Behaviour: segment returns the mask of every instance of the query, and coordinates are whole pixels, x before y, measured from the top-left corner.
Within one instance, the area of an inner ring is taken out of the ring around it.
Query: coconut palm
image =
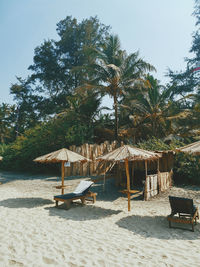
[[[115,140],[118,140],[118,104],[119,98],[129,90],[133,89],[137,85],[141,84],[143,80],[143,76],[146,71],[150,71],[155,70],[153,66],[147,63],[139,57],[139,53],[137,52],[129,55],[124,51],[121,50],[120,40],[117,35],[111,35],[100,51],[95,51],[96,62],[90,66],[90,69],[93,73],[95,78],[87,83],[84,87],[90,89],[97,90],[103,94],[107,94],[113,98],[113,103],[115,123]]]
[[[140,91],[137,96],[130,93],[126,96],[122,104],[122,108],[124,108],[128,114],[129,118],[133,125],[131,128],[137,127],[141,129],[142,125],[144,131],[146,128],[146,135],[158,137],[162,137],[167,135],[176,131],[177,124],[177,120],[183,118],[187,117],[187,111],[180,108],[178,102],[173,101],[174,89],[171,87],[165,88],[159,84],[158,80],[154,79],[153,76],[148,75],[147,80],[149,83],[149,88],[145,91]],[[135,122],[135,118],[137,118],[137,122]]]

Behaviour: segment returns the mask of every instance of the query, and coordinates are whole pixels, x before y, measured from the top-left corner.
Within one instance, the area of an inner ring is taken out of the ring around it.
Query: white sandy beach
[[[174,187],[166,193],[147,202],[140,200],[131,200],[131,212],[127,212],[127,199],[121,196],[113,186],[111,180],[107,182],[106,192],[102,193],[102,186],[97,184],[92,190],[98,192],[97,201],[94,205],[90,203],[84,206],[73,204],[71,210],[57,209],[53,201],[53,196],[61,193],[54,187],[60,184],[60,178],[56,177],[23,175],[1,172],[0,177],[0,214],[0,266],[76,266],[193,266],[200,266],[200,221],[195,228],[195,232],[177,229],[169,229],[166,217],[170,212],[170,208],[168,200],[168,194],[193,198],[196,205],[200,207],[200,188],[194,187],[180,188]],[[66,192],[71,192],[81,179],[65,178],[69,188]]]

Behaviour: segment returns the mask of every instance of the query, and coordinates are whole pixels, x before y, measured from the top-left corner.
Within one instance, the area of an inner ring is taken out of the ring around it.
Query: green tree
[[[35,63],[28,68],[33,72],[30,78],[30,82],[35,85],[39,84],[41,86],[36,86],[34,90],[42,96],[40,103],[41,107],[49,114],[54,114],[59,113],[68,108],[68,104],[66,98],[74,93],[74,89],[88,79],[90,74],[83,70],[82,66],[85,66],[92,63],[94,60],[87,52],[88,48],[98,49],[99,46],[104,42],[105,38],[108,34],[109,27],[106,26],[99,22],[98,17],[93,17],[86,19],[79,23],[76,19],[68,16],[66,19],[60,21],[57,25],[57,32],[59,37],[59,41],[51,40],[46,41],[35,49],[34,62]]]
[[[170,70],[169,71],[168,75],[171,79],[170,84],[175,88],[176,94],[176,99],[183,98],[181,105],[190,111],[187,118],[180,123],[180,127],[181,135],[185,137],[193,137],[199,135],[200,133],[199,109],[200,103],[200,72],[198,68],[200,67],[200,7],[200,0],[195,0],[195,6],[193,14],[196,19],[196,25],[197,29],[193,36],[192,45],[190,51],[193,55],[189,58],[185,58],[186,66],[185,70],[179,72]]]
[[[12,115],[14,108],[14,106],[11,106],[7,104],[3,103],[0,106],[0,143],[3,144],[4,144],[12,140],[13,130],[13,119]]]
[[[33,94],[33,91],[28,79],[23,79],[19,77],[17,77],[18,82],[12,85],[10,89],[10,93],[14,96],[13,97],[16,102],[16,106],[13,112],[14,112],[14,121],[15,126],[16,136],[23,133],[26,129],[33,127],[38,123],[41,117],[38,108],[38,104],[41,100],[41,97]]]
[[[137,134],[137,130],[139,129],[139,132],[143,131],[143,134],[149,137],[154,136],[160,138],[172,133],[176,133],[177,123],[178,120],[186,117],[187,113],[184,109],[182,110],[178,102],[173,101],[174,92],[174,88],[170,87],[166,88],[166,87],[160,85],[158,81],[153,76],[147,75],[147,81],[149,85],[147,89],[138,91],[137,95],[130,93],[126,95],[122,104],[122,108],[126,110],[125,114],[128,118],[132,126],[130,127],[134,129],[133,133]]]
[[[90,65],[89,68],[94,74],[95,78],[80,88],[92,89],[102,93],[103,94],[107,94],[113,98],[113,106],[114,110],[115,126],[114,128],[115,134],[114,133],[115,140],[118,140],[118,104],[120,97],[124,94],[129,90],[133,89],[138,84],[142,83],[145,71],[150,71],[155,70],[153,66],[147,63],[139,57],[139,53],[138,52],[127,55],[127,53],[121,49],[120,41],[117,35],[111,35],[107,40],[102,46],[100,50],[96,50],[96,53],[94,53],[96,60],[95,64]]]

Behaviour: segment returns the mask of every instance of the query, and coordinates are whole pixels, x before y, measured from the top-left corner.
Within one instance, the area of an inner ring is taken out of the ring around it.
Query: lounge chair
[[[56,207],[58,207],[58,202],[60,201],[65,203],[67,208],[69,209],[71,204],[73,201],[74,200],[80,199],[83,205],[84,203],[85,205],[85,200],[92,200],[89,198],[92,198],[93,204],[96,200],[96,196],[97,194],[90,191],[89,192],[91,185],[92,187],[93,182],[89,181],[81,181],[74,191],[74,192],[66,194],[55,196],[54,195],[54,199],[56,202]]]
[[[183,198],[171,196],[169,196],[169,200],[171,208],[171,213],[167,218],[168,222],[169,220],[169,225],[170,229],[172,227],[171,223],[173,222],[177,223],[190,224],[192,225],[192,230],[194,233],[194,222],[196,225],[197,221],[197,217],[199,220],[199,215],[198,208],[194,206],[193,201],[193,199]]]

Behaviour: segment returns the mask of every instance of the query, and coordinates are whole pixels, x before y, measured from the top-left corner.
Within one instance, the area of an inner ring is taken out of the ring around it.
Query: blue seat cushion
[[[65,200],[70,199],[72,199],[73,198],[85,196],[85,192],[83,193],[78,194],[72,193],[64,194],[62,195],[54,196],[54,198],[67,199]]]

